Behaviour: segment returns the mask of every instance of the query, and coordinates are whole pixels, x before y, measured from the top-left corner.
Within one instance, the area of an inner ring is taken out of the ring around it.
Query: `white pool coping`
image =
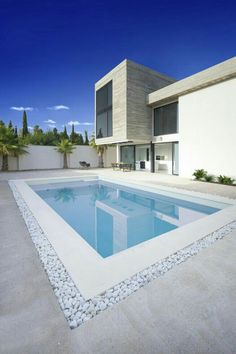
[[[50,242],[67,271],[85,299],[90,299],[155,263],[199,240],[218,229],[232,222],[236,219],[236,200],[232,199],[195,192],[191,192],[175,188],[158,186],[158,188],[145,183],[128,183],[117,179],[113,180],[103,177],[99,178],[104,181],[115,183],[129,187],[139,188],[145,191],[157,193],[159,190],[163,194],[175,196],[191,201],[192,198],[199,198],[204,199],[203,204],[209,205],[213,202],[230,204],[232,205],[206,217],[164,234],[163,236],[156,237],[104,259],[68,224],[44,201],[30,188],[29,184],[55,183],[59,182],[83,180],[91,180],[98,179],[99,176],[91,176],[56,178],[40,178],[34,179],[12,180],[21,195]]]

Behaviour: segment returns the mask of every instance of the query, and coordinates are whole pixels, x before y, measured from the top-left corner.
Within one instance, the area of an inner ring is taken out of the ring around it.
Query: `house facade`
[[[122,62],[95,84],[95,120],[96,144],[116,144],[117,150],[117,162],[124,162],[132,164],[133,168],[137,170],[179,175],[181,176],[190,177],[195,169],[202,168],[215,175],[223,174],[236,177],[236,57],[235,57],[179,81],[128,60]]]

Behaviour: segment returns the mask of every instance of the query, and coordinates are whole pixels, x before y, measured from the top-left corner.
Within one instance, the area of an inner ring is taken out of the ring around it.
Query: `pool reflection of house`
[[[70,186],[64,187],[63,183],[52,184],[48,190],[47,185],[34,186],[34,190],[70,225],[102,256],[106,257],[170,231],[187,223],[189,223],[215,211],[208,206],[201,205],[190,202],[161,195],[145,192],[141,190],[137,191],[127,187],[111,186],[110,182],[100,182],[95,180],[87,182],[71,182]]]
[[[206,215],[202,210],[194,209],[190,210],[188,202],[188,209],[185,205],[181,206],[181,201],[179,201],[180,205],[173,204],[160,199],[155,200],[130,193],[117,191],[109,195],[109,199],[100,200],[96,200],[95,205],[96,234],[95,238],[98,251],[100,251],[100,244],[103,249],[104,256],[110,255],[116,253],[150,239],[154,237],[170,231],[185,224],[187,219],[189,223]],[[104,251],[104,244],[107,245]]]

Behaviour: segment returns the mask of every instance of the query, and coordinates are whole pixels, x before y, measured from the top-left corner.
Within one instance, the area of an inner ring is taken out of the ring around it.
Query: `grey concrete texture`
[[[129,140],[138,139],[147,143],[152,139],[152,109],[146,105],[147,96],[149,93],[162,88],[167,85],[172,84],[175,80],[162,74],[156,72],[144,66],[129,60],[124,60],[98,81],[95,85],[95,92],[112,80],[112,93],[113,100],[112,105],[113,135],[110,137],[96,139],[96,143],[100,145]]]
[[[150,70],[131,61],[127,61],[127,79],[125,89],[127,100],[126,114],[127,134],[126,138],[129,140],[134,141],[138,138],[138,140],[145,141],[148,143],[152,140],[152,109],[146,105],[147,95],[151,92],[162,88],[172,83],[173,81],[166,77],[158,74],[154,75],[153,71]],[[120,120],[124,126],[124,123],[119,115]]]
[[[138,291],[122,302],[105,311],[76,329],[70,330],[48,280],[7,183],[3,181],[0,185],[0,243],[0,349],[0,353],[53,353],[97,353],[112,354],[153,353],[157,354],[174,353],[236,353],[236,269],[235,265],[236,243],[236,231],[201,252],[186,262],[179,265],[164,275]],[[41,177],[45,175],[74,175],[76,171],[55,171],[51,172],[21,173],[17,175]],[[5,178],[11,174],[4,174]],[[199,182],[200,186],[206,185]]]
[[[48,353],[65,352],[70,349],[66,340],[66,336],[70,334],[70,330],[57,302],[54,294],[47,277],[40,263],[37,252],[28,234],[28,232],[11,192],[6,182],[0,182],[0,231],[1,242],[0,257],[0,319],[0,353]]]

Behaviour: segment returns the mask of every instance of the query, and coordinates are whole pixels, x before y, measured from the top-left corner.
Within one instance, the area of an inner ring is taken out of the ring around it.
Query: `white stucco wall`
[[[9,171],[10,170],[16,170],[18,169],[17,165],[18,167],[18,163],[17,158],[11,157],[8,160]],[[0,169],[1,171],[2,163],[2,157],[0,154]]]
[[[63,156],[56,151],[55,147],[51,146],[38,146],[30,145],[27,149],[28,153],[19,157],[18,164],[17,162],[17,158],[9,157],[9,170],[15,170],[48,169],[57,169],[63,167]],[[92,147],[88,146],[76,146],[72,154],[68,156],[68,162],[69,168],[80,168],[79,161],[85,161],[90,164],[92,168],[98,166],[98,156],[96,151]],[[116,161],[116,149],[110,146],[104,155],[104,167],[110,167],[112,162]],[[0,168],[1,170],[2,158],[0,155]]]
[[[117,162],[116,161],[116,159],[117,155],[116,157],[117,152],[116,149],[116,145],[109,147],[108,148],[105,153],[104,156],[104,166],[107,167],[111,167],[111,163]]]
[[[49,146],[36,146],[30,145],[27,149],[28,153],[19,157],[19,170],[38,169],[47,169],[62,168],[63,166],[63,162],[62,155],[58,153],[55,149],[55,147]]]
[[[85,161],[90,164],[91,167],[97,167],[98,165],[98,157],[96,151],[92,148],[88,146],[76,146],[76,147],[71,155],[68,156],[68,161],[70,169],[71,168],[76,168],[80,167],[79,162],[80,161]]]
[[[211,174],[217,175],[222,174],[236,177],[236,78],[226,81],[183,96],[179,98],[179,154],[180,158],[179,165],[179,176],[190,177],[195,169],[203,168]]]

